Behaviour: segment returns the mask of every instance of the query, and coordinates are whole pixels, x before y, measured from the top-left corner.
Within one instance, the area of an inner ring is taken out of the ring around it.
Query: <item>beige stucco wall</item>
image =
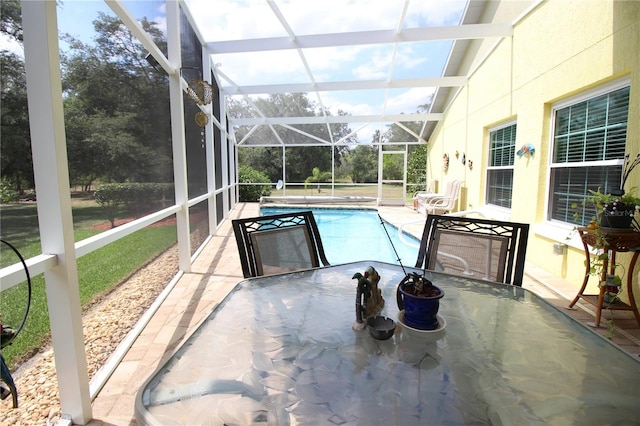
[[[553,103],[626,76],[631,82],[627,151],[634,157],[640,146],[640,1],[581,0],[577,1],[551,0],[540,4],[515,25],[513,36],[502,40],[470,76],[468,85],[460,90],[429,141],[429,176],[443,182],[458,178],[465,180],[466,197],[459,209],[473,209],[484,205],[488,151],[488,131],[492,126],[517,119],[516,148],[531,143],[537,149],[532,157],[515,158],[514,191],[511,211],[495,213],[506,213],[514,221],[530,223],[532,227],[528,246],[527,261],[575,284],[577,290],[584,275],[584,253],[576,240],[567,241],[566,237],[571,234],[571,226],[547,222],[546,206],[549,184],[548,171],[550,148],[551,107]],[[553,254],[553,243],[567,243],[571,244],[564,255]],[[640,170],[635,170],[626,187],[640,186]],[[442,170],[442,157],[446,152],[451,159],[448,172]],[[640,286],[635,278],[635,293],[640,295]],[[466,155],[467,165],[461,163],[462,153]]]

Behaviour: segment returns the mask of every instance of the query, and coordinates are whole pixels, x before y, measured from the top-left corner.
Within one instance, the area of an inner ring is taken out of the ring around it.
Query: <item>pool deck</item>
[[[183,339],[228,293],[243,278],[237,248],[229,219],[200,251],[192,267],[192,272],[182,275],[126,354],[93,403],[93,419],[89,425],[136,425],[134,407],[136,394],[145,381],[173,352]],[[589,305],[579,302],[573,310],[565,309],[569,302],[575,295],[579,286],[553,276],[531,264],[525,266],[525,279],[523,287],[535,292],[560,309],[585,324],[594,321],[595,310]],[[614,334],[611,340],[625,350],[635,356],[640,356],[640,328],[630,312],[616,312]],[[385,220],[397,226],[412,222],[403,229],[420,238],[424,224],[424,218],[409,207],[389,207],[379,206],[378,211]],[[258,216],[260,206],[256,203],[238,204],[231,214],[231,218]],[[606,311],[603,315],[603,326],[593,330],[603,335],[610,333],[606,326],[609,317]]]

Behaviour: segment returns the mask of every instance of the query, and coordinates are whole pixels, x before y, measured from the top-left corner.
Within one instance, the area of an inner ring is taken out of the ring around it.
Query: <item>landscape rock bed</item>
[[[92,304],[83,315],[83,327],[88,370],[90,379],[107,360],[127,334],[177,272],[178,268],[177,248],[174,247],[160,255],[99,301]],[[12,409],[11,398],[0,401],[2,416],[1,425],[34,425],[55,424],[60,418],[60,405],[53,352],[50,346],[12,373],[18,390],[18,409]]]

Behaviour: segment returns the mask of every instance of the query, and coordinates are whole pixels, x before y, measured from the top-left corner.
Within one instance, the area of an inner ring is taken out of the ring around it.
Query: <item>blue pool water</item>
[[[346,209],[312,208],[318,226],[327,259],[332,264],[337,264],[365,260],[375,260],[398,264],[397,257],[387,236],[378,216],[377,211],[369,209]],[[402,238],[412,241],[414,246],[409,245],[400,240],[395,226],[385,222],[385,226],[404,266],[414,266],[417,258],[419,240],[406,234]],[[261,207],[261,215],[268,215],[306,210],[310,209],[291,208]]]

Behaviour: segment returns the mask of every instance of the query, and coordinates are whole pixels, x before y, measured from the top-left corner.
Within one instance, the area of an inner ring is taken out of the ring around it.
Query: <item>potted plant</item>
[[[622,274],[624,274],[624,268],[620,263],[610,264],[611,258],[608,250],[604,250],[606,246],[605,236],[601,228],[591,221],[589,227],[594,236],[592,248],[599,250],[593,255],[593,259],[589,263],[589,275],[597,276],[599,280],[598,284],[599,288],[604,288],[604,301],[607,303],[613,303],[617,298],[622,285],[622,281],[621,276],[616,273],[617,268],[623,268]]]
[[[399,284],[396,292],[398,308],[404,311],[404,321],[407,326],[421,330],[433,330],[437,328],[439,323],[437,316],[439,308],[439,301],[444,295],[443,291],[424,276],[414,272],[406,275]]]
[[[625,192],[625,184],[631,172],[640,162],[640,152],[631,162],[628,152],[624,158],[623,173],[620,188],[606,193],[601,192],[599,187],[597,191],[589,190],[590,195],[585,201],[594,205],[596,209],[596,214],[597,224],[602,227],[609,228],[622,228],[629,229],[636,225],[635,218],[635,214],[640,205],[640,199],[635,194],[636,188],[634,187]]]
[[[615,302],[621,289],[622,281],[619,275],[615,274],[607,274],[605,281],[601,281],[599,284],[600,287],[604,287],[604,303],[611,304]]]
[[[599,288],[604,288],[604,302],[608,304],[614,303],[618,298],[622,285],[622,277],[616,273],[618,267],[623,268],[623,275],[624,273],[624,268],[621,264],[617,263],[604,274],[605,260],[607,261],[607,267],[609,267],[609,253],[602,252],[594,258],[590,265],[589,274],[597,276],[599,280],[598,285]],[[596,248],[602,248],[602,246]]]
[[[629,229],[637,225],[635,219],[635,215],[640,205],[640,198],[635,195],[636,187],[627,192],[623,190],[615,190],[608,193],[603,193],[599,188],[597,191],[589,190],[590,196],[586,198],[586,202],[594,205],[596,212],[595,220],[598,226],[606,228]]]
[[[596,190],[588,190],[589,194],[583,201],[583,206],[588,204],[593,206],[595,210],[595,214],[587,227],[593,229],[601,227],[612,229],[640,229],[639,223],[634,219],[636,214],[640,209],[640,198],[636,194],[637,187],[633,187],[626,192],[624,188],[627,180],[631,172],[640,162],[640,151],[636,156],[633,161],[630,161],[630,157],[627,153],[624,158],[623,172],[621,181],[620,188],[607,192],[603,192],[600,187]],[[581,214],[576,211],[574,214],[574,219],[579,222]],[[571,208],[577,209],[577,203],[572,203]]]
[[[439,308],[439,303],[444,294],[442,289],[434,285],[431,281],[426,278],[426,264],[422,276],[415,272],[407,274],[403,266],[393,243],[385,226],[382,217],[378,214],[382,226],[404,272],[405,276],[398,285],[396,291],[397,305],[400,312],[404,311],[403,318],[403,322],[409,327],[421,330],[438,330],[439,322],[437,315]]]

